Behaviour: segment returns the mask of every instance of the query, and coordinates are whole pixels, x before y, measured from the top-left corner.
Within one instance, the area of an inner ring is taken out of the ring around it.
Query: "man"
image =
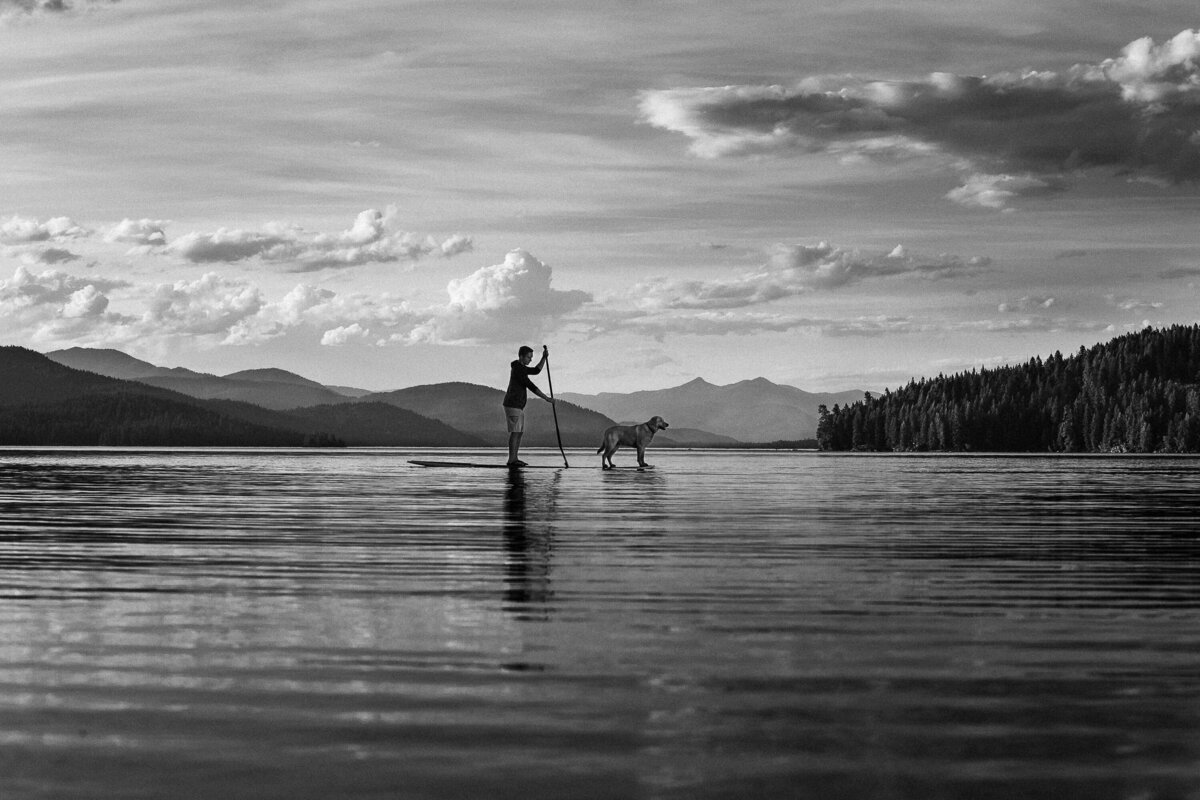
[[[539,374],[548,359],[548,348],[544,345],[542,356],[536,367],[530,367],[534,351],[529,346],[521,346],[518,352],[518,360],[511,362],[510,380],[503,402],[509,436],[509,454],[507,465],[511,467],[519,467],[526,466],[526,462],[519,460],[518,454],[524,427],[524,410],[527,400],[527,391],[531,391],[548,402],[552,402],[551,398],[545,395],[527,376]]]

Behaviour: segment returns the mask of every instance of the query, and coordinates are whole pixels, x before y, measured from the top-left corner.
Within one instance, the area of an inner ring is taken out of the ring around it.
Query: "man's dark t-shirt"
[[[527,376],[539,374],[541,367],[530,367],[522,364],[520,360],[514,360],[511,364],[510,381],[503,402],[503,407],[524,409],[527,402],[527,392],[529,388],[536,388]]]

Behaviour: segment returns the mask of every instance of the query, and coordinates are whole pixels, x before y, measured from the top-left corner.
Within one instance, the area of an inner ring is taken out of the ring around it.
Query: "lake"
[[[868,455],[651,449],[652,471],[638,472],[624,449],[608,473],[590,451],[569,451],[570,470],[428,469],[406,463],[412,457],[502,461],[503,453],[393,450],[145,450],[1,449],[0,463],[0,798],[256,798],[1046,798],[1197,799],[1200,791],[1200,458],[1170,457]],[[532,464],[562,465],[557,450],[522,452]]]

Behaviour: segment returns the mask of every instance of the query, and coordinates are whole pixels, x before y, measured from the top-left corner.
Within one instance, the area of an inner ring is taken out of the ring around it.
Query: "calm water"
[[[1,451],[0,466],[0,798],[917,798],[1200,799],[1200,458],[939,457],[651,451],[658,470],[600,472],[596,455],[572,452],[570,470],[438,470],[409,466],[406,458],[473,455],[408,451]],[[531,462],[561,464],[557,451],[534,451]]]

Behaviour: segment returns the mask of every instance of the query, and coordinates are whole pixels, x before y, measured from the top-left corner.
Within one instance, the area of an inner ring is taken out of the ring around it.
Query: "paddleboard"
[[[424,467],[461,468],[484,468],[507,469],[535,469],[539,468],[550,469],[563,469],[567,467],[555,465],[538,465],[530,464],[523,467],[511,467],[504,463],[489,463],[446,461],[410,460],[408,463]]]

